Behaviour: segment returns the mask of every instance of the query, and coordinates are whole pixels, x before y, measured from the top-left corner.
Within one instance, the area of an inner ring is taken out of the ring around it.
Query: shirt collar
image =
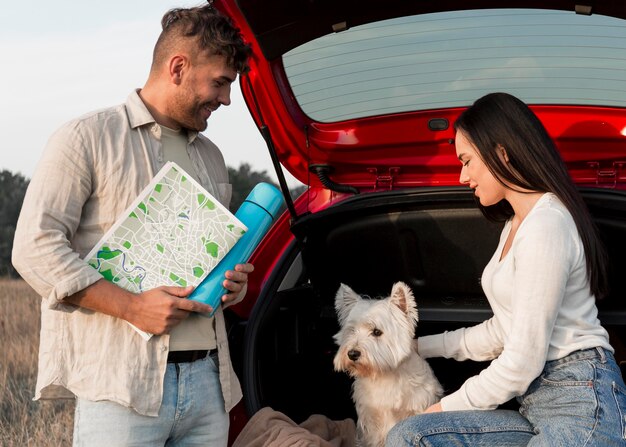
[[[128,95],[126,102],[126,108],[128,113],[130,124],[133,129],[150,124],[154,124],[151,128],[152,133],[154,134],[156,138],[160,139],[161,133],[160,124],[159,126],[139,96],[140,89],[136,89]],[[198,135],[198,131],[187,130],[188,143],[192,143]]]

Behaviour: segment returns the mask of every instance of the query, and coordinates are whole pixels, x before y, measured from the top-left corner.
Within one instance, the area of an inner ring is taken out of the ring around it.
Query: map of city
[[[164,285],[197,286],[220,261],[247,230],[245,226],[198,183],[173,162],[169,162],[159,172],[123,215],[86,257],[87,262],[108,280],[127,290],[137,293]]]

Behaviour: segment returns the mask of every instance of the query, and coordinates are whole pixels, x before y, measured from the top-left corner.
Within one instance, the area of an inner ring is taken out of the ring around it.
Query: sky
[[[0,10],[0,53],[4,58],[0,72],[0,168],[31,177],[49,136],[64,123],[87,112],[122,103],[133,89],[143,86],[148,75],[153,47],[159,34],[161,17],[169,8],[205,4],[200,0],[112,0],[102,1],[80,0],[27,0],[6,2]],[[228,166],[237,168],[243,162],[249,163],[254,171],[265,171],[272,179],[276,178],[267,147],[248,112],[236,81],[233,87],[230,106],[221,108],[210,117],[205,134],[221,148]],[[300,184],[285,171],[290,186]]]

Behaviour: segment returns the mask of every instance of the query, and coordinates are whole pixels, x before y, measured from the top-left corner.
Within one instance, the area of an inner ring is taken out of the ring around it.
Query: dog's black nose
[[[358,360],[361,355],[361,352],[357,350],[351,350],[348,352],[348,356],[350,360],[354,361]]]

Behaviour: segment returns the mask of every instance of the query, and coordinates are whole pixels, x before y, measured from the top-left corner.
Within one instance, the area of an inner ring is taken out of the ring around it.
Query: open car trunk
[[[419,312],[418,336],[475,324],[491,316],[491,312],[480,285],[481,272],[497,246],[501,225],[488,222],[477,208],[471,193],[464,188],[429,188],[356,196],[324,211],[300,219],[292,229],[298,240],[292,244],[258,300],[246,328],[243,358],[235,359],[244,388],[245,405],[250,414],[267,405],[299,421],[317,412],[337,420],[355,416],[350,387],[351,379],[344,373],[334,371],[332,361],[337,349],[332,338],[339,328],[333,304],[335,292],[342,281],[357,292],[374,297],[387,295],[395,281],[404,281],[413,288]],[[609,251],[610,261],[611,295],[599,303],[601,321],[609,331],[618,363],[626,365],[626,282],[623,278],[626,266],[626,192],[589,189],[582,191]],[[430,363],[447,393],[456,390],[466,378],[484,368],[487,364],[430,358]]]

